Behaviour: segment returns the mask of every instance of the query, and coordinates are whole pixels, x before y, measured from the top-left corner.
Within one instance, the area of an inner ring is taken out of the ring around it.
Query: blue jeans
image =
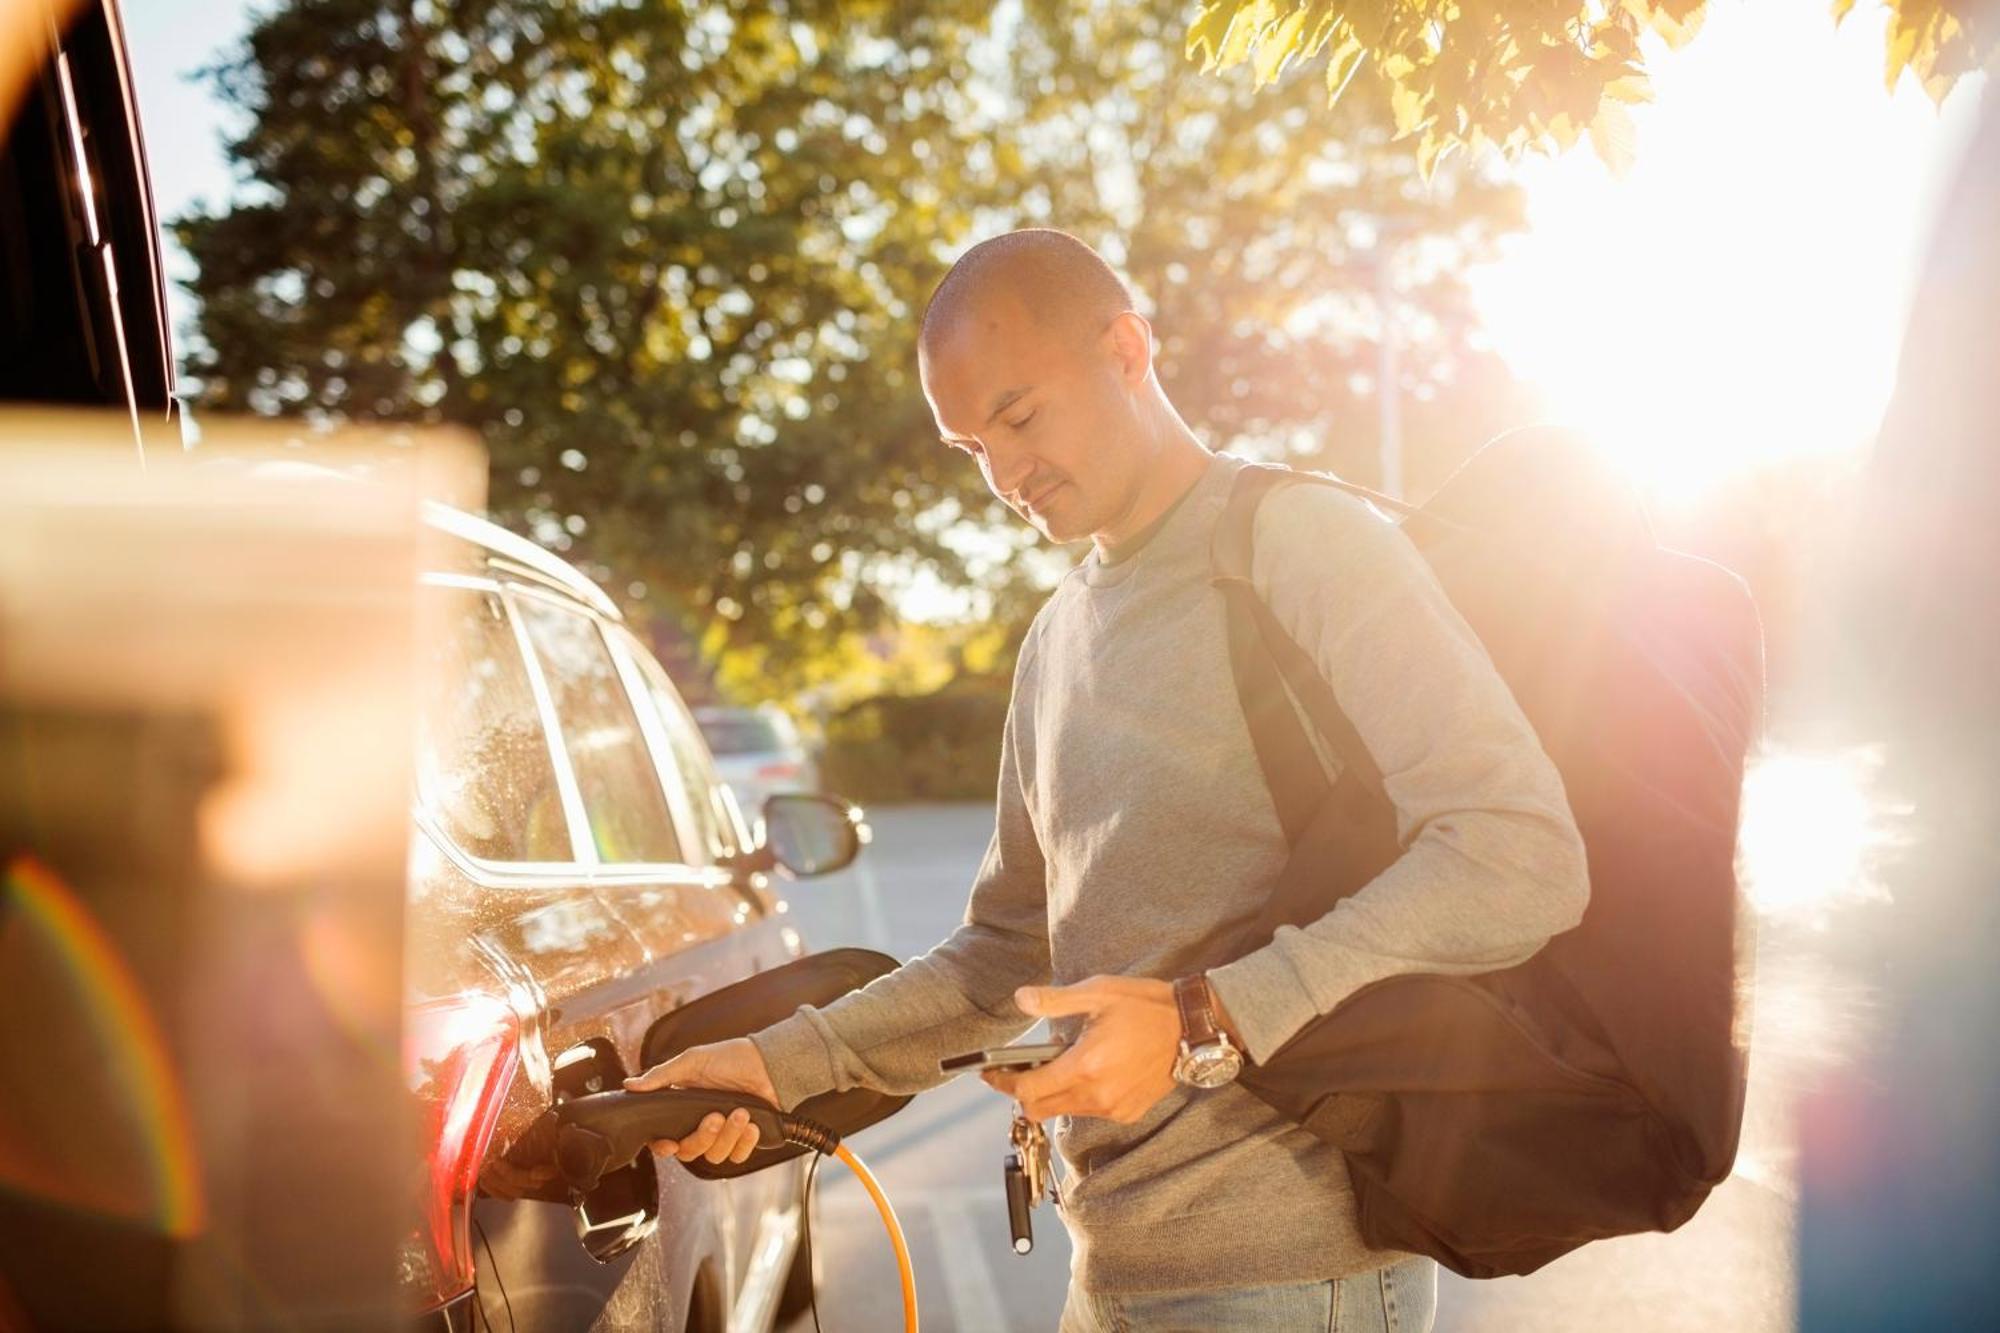
[[[1429,1258],[1417,1257],[1371,1272],[1315,1282],[1206,1290],[1090,1295],[1071,1282],[1058,1333],[1430,1333],[1436,1313],[1437,1264]]]

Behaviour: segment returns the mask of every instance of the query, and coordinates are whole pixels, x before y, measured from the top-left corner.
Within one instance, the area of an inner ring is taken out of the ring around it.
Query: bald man
[[[948,273],[928,306],[919,343],[921,378],[944,445],[970,457],[995,495],[1050,541],[1092,543],[1038,614],[1020,650],[1001,758],[995,830],[959,929],[925,955],[824,1009],[809,1008],[748,1038],[688,1052],[628,1086],[702,1085],[752,1091],[786,1108],[829,1089],[865,1086],[905,1094],[939,1085],[939,1058],[1011,1041],[1042,1016],[1071,1049],[1033,1073],[983,1075],[1038,1120],[1054,1120],[1065,1171],[1061,1212],[1075,1245],[1062,1333],[1120,1329],[1428,1329],[1437,1280],[1433,1261],[1365,1246],[1340,1153],[1232,1083],[1242,1059],[1265,1060],[1305,1024],[1371,982],[1406,972],[1472,972],[1516,964],[1580,919],[1587,896],[1583,851],[1558,775],[1481,647],[1401,531],[1343,492],[1307,485],[1276,490],[1259,510],[1252,580],[1282,625],[1314,656],[1380,767],[1408,848],[1397,862],[1319,921],[1217,967],[1213,950],[1262,905],[1290,850],[1260,772],[1230,674],[1222,596],[1210,583],[1209,541],[1240,461],[1210,452],[1177,413],[1154,372],[1152,331],[1119,278],[1090,247],[1061,232],[1031,229],[976,245]],[[744,1159],[757,1131],[735,1117],[655,1148],[687,1160]]]

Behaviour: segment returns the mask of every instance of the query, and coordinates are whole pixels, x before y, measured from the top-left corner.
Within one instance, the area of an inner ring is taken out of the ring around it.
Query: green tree
[[[231,147],[251,186],[226,214],[181,220],[178,232],[196,262],[206,405],[317,417],[461,422],[479,431],[491,452],[494,509],[541,540],[643,580],[655,603],[703,622],[712,615],[756,638],[808,633],[827,617],[816,596],[835,586],[857,617],[871,616],[868,585],[840,575],[879,550],[949,561],[951,554],[901,520],[956,483],[915,440],[904,326],[936,270],[935,238],[962,234],[984,195],[965,162],[964,44],[978,31],[948,11],[909,20],[894,5],[797,4],[785,15],[719,6],[573,4],[558,0],[295,0],[258,19],[240,56],[215,72],[223,96],[252,113],[249,131]]]
[[[1288,77],[1255,105],[1181,62],[1183,10],[1114,4],[989,6],[796,3],[779,10],[713,2],[542,0],[291,0],[258,17],[245,44],[213,77],[249,123],[231,149],[246,183],[232,208],[176,224],[198,268],[199,374],[207,406],[310,418],[451,421],[475,428],[490,450],[496,514],[550,546],[646,589],[642,604],[775,693],[809,680],[898,612],[883,580],[918,568],[981,592],[988,617],[1016,623],[1040,595],[1022,531],[939,444],[914,378],[914,319],[949,258],[971,240],[1016,224],[1059,224],[1100,245],[1133,276],[1162,332],[1162,371],[1177,402],[1214,444],[1307,456],[1371,476],[1380,266],[1402,294],[1411,403],[1453,403],[1453,384],[1488,381],[1454,271],[1517,218],[1513,194],[1473,173],[1420,182],[1415,155],[1359,103],[1326,116],[1316,78]]]
[[[1605,162],[1620,169],[1633,151],[1628,105],[1651,97],[1639,40],[1649,30],[1676,47],[1693,38],[1705,16],[1707,0],[1616,0],[1612,3],[1428,0],[1391,0],[1361,7],[1342,0],[1204,0],[1186,31],[1186,52],[1209,72],[1249,66],[1259,87],[1273,82],[1289,68],[1321,60],[1327,100],[1337,103],[1364,64],[1380,74],[1364,96],[1392,119],[1399,135],[1412,139],[1425,171],[1454,150],[1495,145],[1511,156],[1530,149],[1566,149],[1587,131]],[[1892,90],[1907,69],[1937,101],[1963,76],[1991,64],[2000,48],[2000,13],[1984,0],[1887,0],[1892,14],[1886,39],[1885,80]],[[1834,19],[1845,18],[1855,0],[1831,0]]]

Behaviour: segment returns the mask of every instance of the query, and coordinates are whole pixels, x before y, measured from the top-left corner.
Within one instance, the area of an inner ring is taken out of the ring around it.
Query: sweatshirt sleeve
[[[1271,493],[1259,511],[1251,581],[1289,634],[1311,654],[1379,768],[1396,813],[1403,856],[1305,928],[1282,926],[1269,944],[1208,974],[1253,1060],[1264,1061],[1309,1022],[1369,983],[1404,973],[1472,973],[1515,965],[1580,920],[1589,895],[1585,855],[1559,775],[1480,642],[1444,594],[1427,562],[1399,529],[1355,497],[1323,487],[1296,484]]]
[[[1033,733],[1022,718],[1034,642],[1032,633],[1019,658],[1002,744],[994,833],[977,874],[962,923],[948,938],[924,954],[825,1007],[801,1006],[793,1015],[750,1036],[766,1061],[782,1110],[825,1092],[863,1086],[898,1095],[920,1092],[947,1081],[937,1066],[942,1057],[1012,1041],[1037,1021],[1019,1011],[1011,1000],[1016,987],[1050,980],[1044,861],[1024,792],[1021,741]]]

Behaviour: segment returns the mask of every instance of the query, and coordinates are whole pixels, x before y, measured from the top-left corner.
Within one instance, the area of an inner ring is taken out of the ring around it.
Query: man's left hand
[[[1026,1072],[988,1071],[980,1075],[989,1085],[1019,1101],[1027,1117],[1037,1122],[1061,1115],[1100,1117],[1124,1124],[1136,1123],[1174,1087],[1172,1069],[1181,1038],[1181,1025],[1170,982],[1133,977],[1099,976],[1068,986],[1022,987],[1014,994],[1017,1007],[1031,1016],[1085,1015],[1082,1033],[1066,1053],[1047,1065]]]

